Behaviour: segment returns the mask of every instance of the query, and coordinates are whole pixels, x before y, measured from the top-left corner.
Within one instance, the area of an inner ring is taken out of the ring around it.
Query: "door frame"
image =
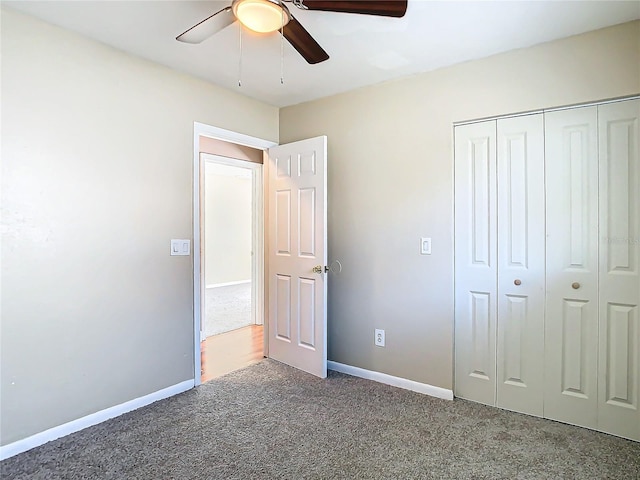
[[[201,187],[203,180],[201,173],[200,149],[199,145],[201,136],[250,147],[265,151],[278,143],[194,121],[193,148],[193,157],[192,161],[193,175],[193,196],[192,200],[193,212],[193,321],[194,357],[194,386],[201,385],[201,358],[200,345],[201,341],[200,334],[202,318],[202,290],[204,286],[202,269],[201,214],[200,204],[201,200]],[[263,185],[257,185],[258,182],[254,182],[254,188],[263,191]],[[260,222],[262,230],[260,233],[264,235],[264,220]],[[263,255],[262,271],[266,271]],[[264,292],[265,285],[263,281],[263,298],[267,298]],[[263,164],[263,177],[265,174],[265,169]],[[260,220],[264,219],[264,210]]]
[[[255,162],[200,152],[200,164],[201,174],[208,164],[222,165],[250,170],[251,174],[251,278],[252,285],[251,302],[251,324],[260,325],[264,324],[263,306],[264,280],[263,276],[264,254],[264,222],[262,177],[263,165]],[[206,261],[206,246],[200,249],[201,273],[201,293],[206,289],[203,266]],[[202,197],[206,192],[206,178],[201,178],[201,197],[200,201],[201,215],[206,215],[206,208]],[[201,244],[203,236],[207,234],[205,225],[201,230],[200,234]],[[203,331],[201,323],[201,341]],[[203,316],[201,307],[201,318]]]

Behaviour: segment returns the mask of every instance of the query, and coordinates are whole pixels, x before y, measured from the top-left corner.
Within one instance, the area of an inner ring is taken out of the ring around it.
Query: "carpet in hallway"
[[[206,337],[226,332],[247,326],[252,324],[251,311],[251,291],[252,283],[245,283],[205,289],[205,333]]]

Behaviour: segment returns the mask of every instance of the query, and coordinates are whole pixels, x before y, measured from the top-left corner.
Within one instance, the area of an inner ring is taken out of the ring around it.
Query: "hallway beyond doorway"
[[[210,288],[205,289],[204,333],[207,338],[213,335],[217,335],[253,324],[251,305],[252,285],[250,281],[242,283]]]

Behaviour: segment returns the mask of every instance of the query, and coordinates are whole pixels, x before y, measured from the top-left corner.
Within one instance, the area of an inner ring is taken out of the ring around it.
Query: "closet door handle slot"
[[[520,286],[522,282],[521,281],[520,279],[516,279],[515,281],[514,279],[514,285],[519,286]]]
[[[579,289],[581,285],[579,284],[581,283],[575,282],[571,284],[572,288],[577,290],[578,289]]]

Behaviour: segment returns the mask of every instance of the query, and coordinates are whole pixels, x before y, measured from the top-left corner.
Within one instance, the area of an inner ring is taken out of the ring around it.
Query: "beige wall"
[[[207,163],[205,165],[204,243],[205,285],[225,283],[251,280],[252,222],[252,184],[251,171],[244,168]],[[249,177],[234,176],[233,172],[247,172]]]
[[[280,142],[284,143],[324,134],[328,135],[329,258],[342,261],[343,273],[329,277],[329,359],[335,361],[446,388],[453,387],[453,163],[452,122],[640,93],[640,22],[633,22],[551,43],[512,52],[280,110]],[[432,256],[419,256],[419,237],[432,237]],[[373,346],[374,327],[386,329],[386,348]]]
[[[197,121],[277,142],[279,110],[138,58],[3,8],[1,30],[2,78],[2,285],[1,300],[1,441],[4,445],[71,420],[193,378],[194,370],[192,292],[192,257],[170,257],[170,238],[192,238],[192,197],[193,121]]]

